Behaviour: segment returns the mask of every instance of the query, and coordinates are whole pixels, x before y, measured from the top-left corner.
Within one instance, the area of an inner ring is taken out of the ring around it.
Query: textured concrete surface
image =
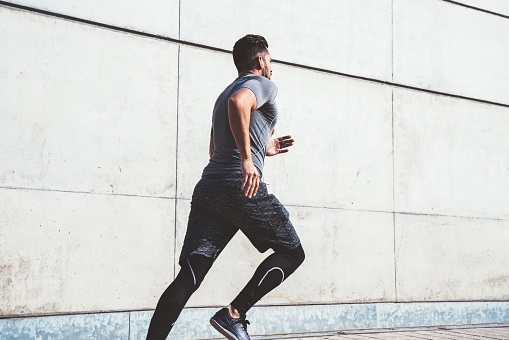
[[[138,308],[154,307],[161,293],[173,277],[173,245],[174,235],[171,231],[174,223],[174,200],[126,196],[97,195],[68,193],[45,191],[0,189],[0,256],[2,260],[0,264],[0,315],[24,315],[61,312],[69,313],[73,312],[110,309],[114,306],[119,309]]]
[[[389,337],[408,333],[388,331],[397,329],[402,330],[418,327],[439,327],[441,331],[452,325],[456,326],[482,324],[509,324],[509,302],[472,302],[452,303],[392,303],[321,305],[277,306],[254,307],[247,315],[250,324],[248,329],[253,338],[268,339],[298,338],[306,336],[332,336],[341,332],[349,335],[358,334],[369,336],[378,330]],[[41,334],[38,340],[69,339],[127,339],[127,332],[130,339],[144,340],[153,311],[111,313],[8,319],[0,319],[0,334],[2,340],[21,339],[33,339],[35,334]],[[209,325],[209,320],[219,307],[210,308],[185,308],[168,339],[182,340],[217,339],[222,337]]]
[[[3,340],[55,340],[59,339],[86,340],[90,339],[105,340],[127,340],[129,337],[129,313],[105,313],[103,314],[71,315],[67,316],[55,316],[31,318],[7,319],[0,319],[0,338]]]
[[[411,327],[472,324],[493,323],[506,323],[509,316],[509,304],[507,301],[493,302],[467,302],[435,302],[395,303],[377,304],[377,325],[375,328]]]
[[[2,122],[0,126],[0,141],[2,148],[0,155],[0,185],[10,187],[175,197],[175,177],[177,82],[178,46],[147,38],[140,39],[131,35],[16,10],[0,7],[0,33],[2,37],[2,48],[0,52],[0,64],[10,66],[1,70],[0,92],[3,99],[0,103]],[[3,39],[8,36],[16,36],[16,39]]]
[[[414,91],[394,89],[394,169],[395,183],[394,190],[396,211],[430,214],[493,218],[509,218],[509,140],[506,135],[509,125],[509,108],[477,103]]]
[[[379,212],[357,211],[302,207],[289,207],[288,209],[299,234],[307,255],[304,264],[295,273],[295,277],[290,277],[283,289],[286,295],[280,297],[281,301],[273,301],[281,303],[285,300],[306,303],[349,303],[356,302],[361,303],[378,301],[382,302],[395,300],[394,282],[394,262],[393,251],[394,247],[392,214]],[[322,242],[315,242],[318,238]]]
[[[59,0],[46,0],[42,2],[35,0],[9,0],[8,2],[66,15],[110,25],[151,33],[177,38],[179,33],[179,0],[163,0],[131,1],[127,2],[120,0],[113,0],[105,3],[100,0],[75,0],[71,1]]]
[[[396,214],[395,219],[396,228],[395,232],[396,246],[395,252],[396,266],[396,288],[398,301],[424,301],[490,300],[509,300],[509,264],[506,260],[509,256],[509,232],[509,221],[505,221],[433,216],[421,216]]]
[[[509,70],[506,57],[509,53],[509,19],[437,0],[394,0],[394,81],[408,85],[508,104],[509,78]]]
[[[247,4],[233,0],[224,0],[211,2],[206,0],[181,0],[181,39],[209,45],[231,50],[235,41],[240,37],[250,33],[260,34],[267,37],[273,58],[378,79],[391,80],[391,0],[319,1],[311,3],[304,0],[293,1],[289,7],[285,1],[262,0],[256,3]]]

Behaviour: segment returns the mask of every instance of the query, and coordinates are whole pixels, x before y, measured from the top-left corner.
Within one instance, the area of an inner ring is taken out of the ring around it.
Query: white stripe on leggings
[[[189,266],[193,276],[194,284],[195,286],[196,284],[196,280],[194,272],[191,265],[189,261],[189,258],[187,258],[187,262]]]
[[[282,273],[282,278],[281,282],[285,281],[284,280],[284,272],[281,268],[277,267],[274,267],[267,271],[267,272],[260,281],[258,285],[258,288],[262,283],[263,281],[270,271],[274,270],[275,269],[279,269]]]

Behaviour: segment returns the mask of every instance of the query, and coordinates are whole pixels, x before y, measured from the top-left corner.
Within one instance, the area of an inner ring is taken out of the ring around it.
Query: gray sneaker
[[[249,336],[247,332],[247,326],[250,322],[245,319],[245,316],[241,316],[239,319],[231,317],[228,308],[223,308],[217,312],[210,320],[211,325],[219,332],[224,335],[227,339],[232,340],[250,340]]]

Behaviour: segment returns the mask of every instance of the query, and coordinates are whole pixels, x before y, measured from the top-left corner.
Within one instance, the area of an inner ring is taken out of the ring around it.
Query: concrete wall
[[[248,32],[266,35],[274,59],[298,65],[273,64],[280,114],[277,135],[290,134],[297,140],[290,153],[266,160],[265,180],[289,210],[307,253],[307,262],[286,282],[262,300],[259,306],[288,306],[296,315],[304,309],[290,306],[344,304],[357,305],[369,322],[372,310],[393,301],[419,307],[421,302],[509,301],[509,137],[509,66],[509,11],[504,1],[378,0],[295,2],[265,1],[252,4],[230,0],[214,1],[195,0],[134,2],[46,1],[11,1],[24,9],[0,5],[0,295],[0,313],[8,323],[11,317],[42,315],[151,310],[178,270],[177,260],[185,232],[192,190],[207,162],[211,112],[217,94],[237,76],[230,55],[212,48],[229,50],[237,39]],[[225,305],[235,296],[266,254],[258,254],[243,235],[237,235],[221,256],[188,307],[215,307]],[[232,270],[238,274],[239,281],[224,280]],[[151,315],[141,314],[142,319],[140,335]],[[323,330],[319,320],[305,331]],[[416,313],[411,325],[424,325]],[[500,318],[475,321],[509,320],[509,315]],[[380,323],[366,322],[363,327],[374,327]],[[0,330],[12,329],[0,322]]]

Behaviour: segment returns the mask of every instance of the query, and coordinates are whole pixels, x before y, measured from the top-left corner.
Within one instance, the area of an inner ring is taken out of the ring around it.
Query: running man
[[[278,87],[270,80],[272,75],[271,58],[265,38],[255,35],[247,35],[236,42],[233,51],[233,59],[239,75],[219,96],[214,107],[209,152],[210,160],[194,190],[186,234],[179,260],[181,271],[161,296],[151,321],[147,336],[147,340],[157,340],[166,338],[191,295],[196,291],[217,257],[239,229],[244,233],[256,249],[262,253],[271,248],[275,251],[261,263],[250,280],[230,305],[218,311],[210,320],[213,327],[230,340],[248,340],[246,313],[260,299],[280,284],[300,266],[305,257],[300,241],[290,221],[288,212],[274,195],[268,194],[266,186],[261,180],[265,156],[272,156],[288,152],[294,141],[290,135],[272,139],[278,114],[275,102]],[[235,272],[228,278],[235,281]]]

